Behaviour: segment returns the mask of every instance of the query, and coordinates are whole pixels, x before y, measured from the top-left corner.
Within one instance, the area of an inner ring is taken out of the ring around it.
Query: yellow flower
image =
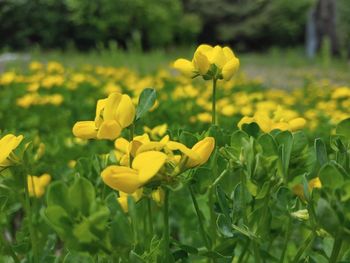
[[[308,182],[308,189],[310,192],[315,188],[322,188],[322,185],[320,180],[319,177],[316,177],[312,179]],[[302,185],[303,184],[298,184],[294,186],[292,190],[294,193],[295,194],[300,197],[300,198],[304,200],[305,198],[304,193],[304,189]]]
[[[8,159],[8,158],[13,150],[16,149],[23,139],[23,137],[22,135],[16,136],[11,134],[7,134],[9,135],[6,135],[0,139],[0,167],[5,167],[11,165],[11,163]]]
[[[73,134],[77,137],[84,139],[92,139],[92,138],[113,140],[117,138],[120,134],[123,128],[127,127],[134,121],[135,115],[135,108],[129,96],[124,94],[116,93],[112,93],[106,99],[102,99],[97,102],[95,121],[81,121],[76,123],[73,128]]]
[[[237,71],[239,67],[239,60],[235,56],[232,50],[228,47],[215,46],[215,48],[209,45],[203,44],[196,49],[192,61],[187,60],[182,58],[175,61],[174,68],[178,69],[181,72],[186,76],[190,77],[194,77],[198,75],[202,75],[206,80],[211,79],[223,79],[227,81],[230,80]]]
[[[164,199],[164,191],[163,189],[159,187],[160,188],[155,189],[157,190],[152,191],[151,195],[153,200],[157,203],[160,204],[162,204]]]
[[[167,124],[164,124],[156,126],[154,128],[150,129],[150,128],[145,126],[143,127],[144,131],[145,132],[149,134],[152,138],[155,138],[163,136],[166,132],[168,128]]]
[[[185,60],[187,59],[180,58],[175,61],[173,67],[179,71],[184,75],[188,77],[193,77],[195,74],[195,69],[191,61]]]
[[[134,137],[134,139],[130,142],[124,138],[119,138],[115,141],[114,145],[116,150],[115,152],[115,156],[117,160],[118,160],[120,165],[125,166],[129,166],[130,153],[134,158],[136,156],[136,152],[141,145],[151,142],[150,141],[148,134],[142,134],[144,135]]]
[[[119,196],[117,199],[117,200],[119,203],[124,212],[127,213],[128,211],[128,196],[129,196],[133,197],[135,202],[139,201],[141,198],[143,193],[143,189],[141,188],[137,190],[134,193],[130,194],[125,193],[121,191],[119,191]]]
[[[104,182],[110,187],[116,190],[131,194],[135,192],[139,188],[150,180],[157,174],[164,164],[167,158],[166,154],[161,152],[153,151],[149,151],[138,154],[135,158],[132,163],[132,168],[121,166],[113,165],[108,167],[102,171],[101,176]]]
[[[32,176],[28,175],[27,178],[27,182],[29,194],[29,196],[39,198],[44,195],[46,187],[50,183],[51,179],[51,177],[49,174],[45,173],[39,177],[37,176]]]
[[[191,168],[197,166],[199,166],[207,162],[215,146],[215,139],[212,137],[207,137],[202,140],[198,142],[190,149],[186,146],[178,142],[171,141],[167,143],[167,147],[172,150],[178,150],[180,151],[188,157],[188,160],[186,164],[186,167]]]
[[[306,124],[306,120],[303,118],[296,118],[289,121],[290,130],[293,131],[299,130],[303,128]]]

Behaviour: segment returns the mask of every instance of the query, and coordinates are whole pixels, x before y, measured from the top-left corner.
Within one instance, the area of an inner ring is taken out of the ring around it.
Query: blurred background
[[[65,60],[69,63],[104,63],[114,65],[124,65],[142,70],[157,67],[180,55],[189,57],[197,44],[202,43],[230,45],[241,58],[243,67],[248,64],[247,73],[263,78],[262,65],[265,71],[272,67],[280,68],[282,64],[295,67],[320,65],[326,69],[349,70],[348,62],[350,55],[350,0],[164,0],[97,0],[93,1],[81,0],[0,0],[0,49],[2,54],[0,61],[9,61],[18,57],[19,51],[23,59],[48,59]],[[17,55],[9,57],[14,51]]]

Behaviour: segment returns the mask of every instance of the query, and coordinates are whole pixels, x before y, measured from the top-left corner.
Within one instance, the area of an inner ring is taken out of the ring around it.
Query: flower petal
[[[122,95],[121,99],[117,108],[116,109],[114,117],[116,117],[115,118],[121,126],[123,128],[127,127],[134,121],[135,115],[135,107],[131,99],[128,95]]]
[[[181,58],[179,59],[178,59],[174,62],[173,67],[179,71],[184,75],[188,77],[192,77],[194,75],[195,69],[193,64],[191,61]]]
[[[124,192],[130,194],[134,193],[138,188],[142,185],[138,179],[138,172],[128,167],[112,165],[104,169],[101,174],[102,179],[106,185],[107,184],[110,187],[116,190]]]
[[[75,136],[82,139],[89,139],[96,138],[97,134],[97,130],[94,121],[81,121],[74,124],[72,131],[74,135]]]
[[[139,174],[139,181],[143,184],[150,180],[151,178],[155,176],[162,167],[167,159],[167,155],[161,152],[153,151],[147,151],[149,152],[144,152],[137,155],[132,164],[133,169],[134,169],[138,170]]]
[[[98,139],[104,139],[113,140],[117,138],[120,134],[122,129],[120,125],[114,120],[107,120],[102,123],[98,131],[97,136]]]
[[[13,150],[18,147],[18,146],[23,139],[23,135],[17,136],[11,134],[6,135],[0,139],[0,164],[4,162],[8,157]]]

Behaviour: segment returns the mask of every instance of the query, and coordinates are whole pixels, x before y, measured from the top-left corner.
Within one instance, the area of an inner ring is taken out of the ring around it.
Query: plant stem
[[[253,247],[254,253],[255,263],[260,263],[261,261],[260,253],[258,243],[255,241],[257,240],[253,240]]]
[[[134,136],[134,130],[135,126],[133,122],[129,127],[129,141],[131,142],[133,140]]]
[[[342,239],[341,235],[337,234],[335,238],[331,255],[329,262],[332,263],[336,263],[341,249],[342,243]]]
[[[228,169],[225,169],[215,180],[209,187],[210,188],[214,188],[226,174],[228,171]]]
[[[164,240],[165,262],[170,262],[170,250],[169,246],[170,242],[169,223],[169,191],[168,189],[164,189],[164,197],[163,223],[163,236]]]
[[[245,190],[245,176],[243,171],[240,171],[240,179],[241,183],[240,192],[242,212],[243,221],[244,225],[248,226],[248,220],[246,210]]]
[[[129,138],[130,144],[133,140],[134,136],[134,130],[135,126],[133,122],[129,127]],[[131,152],[130,150],[129,157],[129,164],[130,168],[133,160],[133,157]]]
[[[245,244],[243,248],[242,246],[242,250],[238,259],[238,262],[243,262],[243,259],[248,249],[250,243],[250,239],[247,239],[246,244]]]
[[[191,197],[196,213],[199,225],[200,231],[203,241],[205,245],[209,252],[210,249],[211,251],[210,245],[205,232],[204,225],[202,219],[200,210],[192,187],[190,184],[189,188],[189,192],[190,190]]]
[[[147,204],[148,214],[149,232],[152,240],[154,232],[153,231],[153,225],[152,208],[151,199],[149,198],[147,198]]]
[[[216,117],[216,89],[217,79],[215,78],[213,78],[213,83],[212,88],[213,86],[212,99],[212,125],[216,125],[217,124]]]
[[[289,215],[287,227],[285,235],[284,245],[281,256],[279,262],[282,263],[284,262],[285,253],[286,253],[288,246],[291,230],[292,220],[292,219]]]
[[[26,171],[23,175],[24,180],[25,198],[25,207],[26,215],[28,218],[28,225],[31,242],[33,253],[34,262],[39,262],[39,254],[37,244],[37,239],[33,225],[30,201],[29,192],[27,182],[27,176]]]
[[[298,263],[300,258],[303,254],[308,248],[311,244],[314,239],[315,236],[315,232],[313,231],[307,238],[304,242],[302,246],[298,249],[297,253],[292,262],[294,263]]]

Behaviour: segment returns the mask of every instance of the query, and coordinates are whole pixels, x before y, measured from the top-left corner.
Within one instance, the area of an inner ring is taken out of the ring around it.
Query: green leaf
[[[263,154],[266,156],[270,156],[277,155],[278,153],[277,146],[275,141],[273,137],[269,134],[264,134],[260,136],[259,135],[258,142],[261,146],[263,150]]]
[[[48,207],[44,211],[43,215],[44,218],[53,229],[63,238],[67,237],[71,232],[73,225],[73,223],[69,216],[69,215],[63,208],[59,206],[52,205]]]
[[[339,123],[338,124],[336,128],[336,134],[342,135],[346,137],[348,139],[350,139],[350,118],[348,118],[344,120]]]
[[[140,119],[143,115],[147,113],[153,106],[156,100],[156,90],[151,88],[145,88],[140,95],[138,105],[136,111],[136,120]]]
[[[233,237],[234,233],[232,231],[231,220],[223,214],[219,214],[218,218],[217,216],[217,222],[216,220],[217,227],[219,231],[223,236],[228,237]]]
[[[250,136],[257,138],[259,134],[260,129],[257,123],[253,122],[248,124],[243,124],[242,126],[242,130],[244,131]]]
[[[325,230],[334,236],[338,231],[340,226],[340,221],[338,217],[335,212],[327,201],[326,199],[320,198],[317,203],[316,212],[317,217],[320,224]]]
[[[82,213],[83,215],[88,216],[90,212],[90,205],[94,203],[95,201],[95,190],[93,186],[90,181],[82,177],[77,177],[73,185],[69,188],[68,193],[69,198],[71,202],[72,207],[77,211]]]
[[[279,146],[279,154],[282,166],[282,171],[284,176],[288,176],[288,171],[290,160],[292,150],[293,142],[293,135],[288,131],[284,131],[279,133],[276,135],[276,140]]]
[[[90,263],[94,263],[94,262],[93,258],[89,255],[85,253],[84,254],[75,252],[69,252],[65,257],[63,261],[63,263],[75,263],[79,262]]]
[[[266,181],[261,188],[262,189],[259,189],[258,193],[255,198],[256,199],[263,199],[267,194],[269,190],[270,186],[270,182],[268,181]]]
[[[334,189],[332,190],[339,188],[343,185],[344,181],[343,175],[339,172],[339,170],[332,165],[330,164],[324,164],[326,165],[322,166],[319,172],[318,177],[320,178],[322,185],[322,187],[329,188]]]
[[[224,215],[228,218],[230,217],[229,213],[230,213],[229,207],[229,203],[228,203],[226,195],[223,190],[222,190],[220,186],[217,186],[216,189],[217,201],[218,199],[219,206]]]
[[[70,214],[72,211],[71,201],[69,200],[68,193],[68,188],[64,182],[62,181],[58,181],[50,184],[47,193],[47,203],[48,207],[53,206],[59,206],[63,208],[66,212],[66,213]]]
[[[197,143],[198,139],[197,141],[196,135],[195,137],[192,133],[186,131],[182,131],[180,136],[179,138],[180,142],[184,144],[188,147],[190,148],[196,143]]]
[[[315,140],[314,147],[316,152],[316,156],[317,160],[321,166],[328,162],[328,157],[325,143],[323,141],[321,138],[319,138]]]

